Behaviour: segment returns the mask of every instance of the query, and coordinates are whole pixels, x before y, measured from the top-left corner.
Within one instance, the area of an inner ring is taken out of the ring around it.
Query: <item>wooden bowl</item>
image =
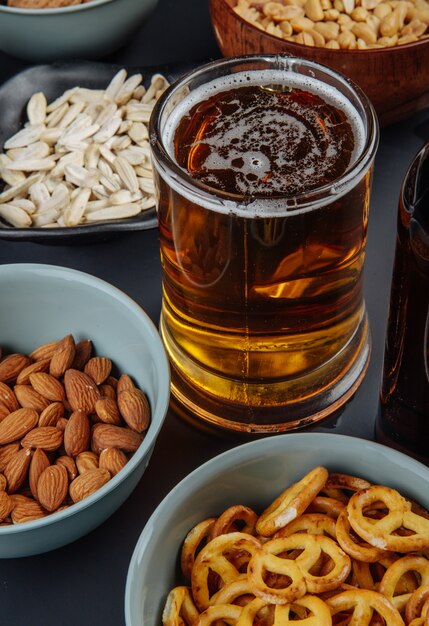
[[[429,106],[429,37],[416,42],[392,47],[367,50],[337,50],[303,45],[283,40],[260,29],[245,20],[233,10],[237,0],[209,0],[211,19],[216,39],[223,56],[264,53],[275,54],[286,54],[312,60],[327,66],[349,77],[361,87],[374,105],[381,125],[386,125],[407,117]]]

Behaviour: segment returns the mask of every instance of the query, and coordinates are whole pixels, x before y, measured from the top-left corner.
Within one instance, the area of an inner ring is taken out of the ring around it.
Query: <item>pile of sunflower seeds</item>
[[[125,69],[121,69],[113,78],[105,90],[73,87],[49,104],[44,94],[39,92],[32,95],[26,109],[28,119],[23,128],[5,142],[4,152],[0,154],[0,176],[5,184],[0,195],[0,217],[14,227],[65,227],[132,217],[155,205],[153,180],[148,137],[148,124],[154,104],[169,84],[165,77],[159,74],[153,75],[147,90],[142,83],[143,75],[135,74],[128,77]]]

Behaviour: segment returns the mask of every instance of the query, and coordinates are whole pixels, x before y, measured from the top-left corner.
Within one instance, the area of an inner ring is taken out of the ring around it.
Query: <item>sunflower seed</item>
[[[113,163],[113,167],[121,179],[124,184],[131,192],[135,193],[139,190],[139,185],[136,174],[133,168],[127,160],[121,157],[116,157]]]
[[[63,217],[65,226],[76,226],[81,222],[86,209],[89,198],[91,194],[91,189],[87,188],[79,189],[78,192],[64,212]]]
[[[4,144],[4,148],[7,150],[10,148],[15,148],[24,147],[29,145],[39,140],[42,133],[46,128],[44,124],[37,124],[35,125],[30,125],[24,128],[19,131],[14,135],[7,140]]]
[[[20,160],[12,161],[7,167],[9,170],[26,172],[33,171],[42,171],[51,170],[55,165],[55,160],[48,157],[43,159],[36,159]]]
[[[5,220],[11,225],[15,227],[21,228],[25,228],[31,226],[32,220],[29,214],[23,209],[15,205],[5,203],[0,205],[0,216]]]
[[[31,125],[43,124],[45,122],[46,114],[47,101],[45,96],[42,92],[38,92],[33,94],[28,102],[26,111],[28,119]]]
[[[5,203],[13,198],[22,194],[27,191],[32,184],[39,182],[43,178],[43,174],[35,173],[27,178],[12,186],[0,193],[0,203]]]
[[[114,76],[111,80],[105,91],[105,97],[115,102],[115,100],[123,85],[127,77],[127,73],[125,69],[120,69]]]
[[[134,216],[141,212],[141,208],[138,203],[129,203],[121,205],[114,205],[90,212],[86,217],[87,222],[92,222],[116,219],[121,219]]]

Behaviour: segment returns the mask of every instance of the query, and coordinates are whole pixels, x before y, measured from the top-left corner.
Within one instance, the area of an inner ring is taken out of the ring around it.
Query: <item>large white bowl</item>
[[[46,62],[64,59],[96,59],[109,54],[125,44],[154,8],[159,0],[91,0],[82,4],[59,8],[45,9],[29,9],[9,7],[0,3],[0,50],[20,58],[34,62]]]
[[[20,557],[45,552],[71,542],[92,530],[109,517],[125,500],[136,486],[148,463],[168,408],[170,383],[168,361],[159,335],[151,320],[139,306],[121,291],[102,280],[81,272],[61,267],[39,264],[14,264],[0,266],[0,345],[8,351],[29,353],[40,344],[58,339],[72,332],[76,341],[86,338],[92,339],[97,355],[110,357],[120,372],[129,374],[147,395],[151,406],[151,424],[142,443],[125,468],[94,494],[62,511],[37,520],[11,526],[0,526],[0,558]]]
[[[429,508],[429,468],[396,451],[366,440],[333,434],[302,433],[281,435],[242,445],[218,456],[194,471],[178,484],[163,500],[147,523],[138,541],[131,560],[127,578],[125,598],[125,614],[127,626],[159,626],[163,607],[169,590],[177,584],[179,579],[178,558],[183,540],[188,531],[200,520],[220,514],[227,506],[244,503],[259,512],[280,493],[287,485],[300,478],[314,466],[323,465],[330,470],[359,475],[373,482],[392,486]]]

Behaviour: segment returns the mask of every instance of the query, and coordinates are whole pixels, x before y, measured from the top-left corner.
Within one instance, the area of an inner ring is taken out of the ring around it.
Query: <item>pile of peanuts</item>
[[[233,10],[247,21],[270,34],[285,40],[305,45],[338,49],[369,49],[387,47],[410,43],[429,36],[429,3],[425,0],[280,0],[275,2],[266,0],[239,0]]]

